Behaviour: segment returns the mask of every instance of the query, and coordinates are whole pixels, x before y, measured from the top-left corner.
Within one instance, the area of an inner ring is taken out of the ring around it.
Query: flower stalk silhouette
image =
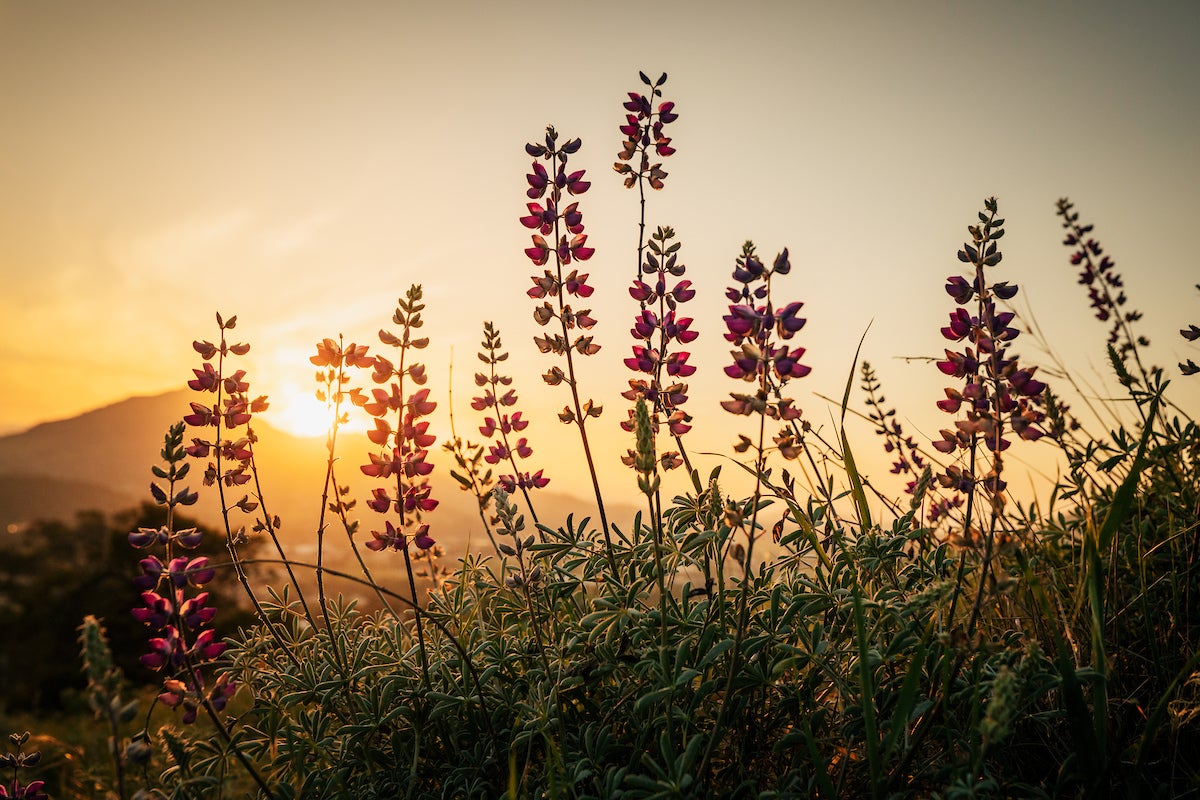
[[[534,310],[534,320],[543,328],[558,320],[558,331],[536,336],[534,340],[540,352],[566,358],[566,371],[556,364],[542,376],[547,385],[567,384],[572,403],[557,415],[563,423],[575,425],[579,432],[599,514],[609,565],[615,570],[616,564],[609,524],[586,426],[587,420],[602,415],[602,406],[580,396],[575,358],[595,355],[601,349],[589,332],[596,322],[590,315],[590,309],[574,309],[567,298],[587,299],[595,291],[587,282],[589,273],[580,273],[577,266],[566,273],[565,268],[592,258],[595,249],[587,247],[582,214],[576,201],[563,206],[564,192],[572,197],[583,195],[592,185],[584,179],[585,170],[567,171],[568,159],[580,150],[581,142],[577,137],[559,144],[559,133],[549,125],[543,143],[528,143],[524,149],[533,159],[532,170],[526,177],[529,186],[526,195],[532,202],[526,204],[529,214],[519,219],[524,226],[538,232],[531,234],[532,246],[524,251],[536,267],[544,266],[553,259],[554,270],[545,269],[541,276],[532,276],[533,286],[526,294],[543,303]]]

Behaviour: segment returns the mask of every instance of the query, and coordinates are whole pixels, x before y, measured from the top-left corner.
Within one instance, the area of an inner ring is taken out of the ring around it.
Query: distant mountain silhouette
[[[0,437],[0,531],[19,529],[21,523],[37,518],[70,520],[79,510],[92,509],[109,513],[134,506],[150,496],[151,466],[160,463],[164,435],[170,425],[182,418],[196,394],[187,389],[163,394],[130,398],[68,419],[40,424],[24,432]],[[323,439],[293,437],[260,420],[252,423],[260,440],[256,449],[266,510],[283,518],[280,533],[291,558],[314,560],[328,452]],[[467,550],[492,552],[473,498],[449,477],[447,459],[438,443],[429,455],[436,466],[432,479],[440,506],[429,517],[434,537],[444,548],[450,565]],[[377,482],[362,475],[357,465],[366,462],[370,444],[363,435],[346,435],[338,447],[337,480],[350,486],[349,498],[358,499],[352,514],[360,520],[359,543],[368,540],[380,517],[364,505]],[[569,515],[597,517],[593,504],[573,496],[542,490],[535,497],[541,522],[557,526]],[[201,493],[201,500],[187,512],[221,531],[223,525],[217,488],[200,486],[204,464],[196,463],[185,483]],[[325,517],[327,553],[332,565],[345,565],[352,557],[339,521],[329,513]],[[372,569],[402,570],[400,559],[388,559],[386,555],[364,552]],[[226,490],[226,504],[233,505],[244,494],[255,495],[254,483]],[[621,505],[609,509],[609,515],[619,523],[633,518],[633,508]],[[253,522],[235,509],[232,516]]]
[[[0,536],[6,532],[18,532],[25,523],[39,519],[69,520],[81,511],[100,510],[107,513],[136,506],[141,498],[89,482],[47,477],[6,474],[0,476]]]
[[[150,469],[162,447],[162,437],[172,420],[180,418],[187,405],[187,392],[181,391],[156,396],[132,398],[64,420],[40,424],[23,432],[0,437],[0,521],[5,527],[33,519],[71,519],[78,510],[89,509],[110,512],[135,505],[147,497],[151,477]]]

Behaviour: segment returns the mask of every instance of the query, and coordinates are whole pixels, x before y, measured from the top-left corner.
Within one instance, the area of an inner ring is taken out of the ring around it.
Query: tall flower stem
[[[600,519],[610,569],[617,570],[609,523],[586,426],[587,418],[601,416],[602,407],[580,397],[574,354],[593,355],[601,349],[591,335],[583,334],[571,338],[575,329],[590,329],[595,323],[588,309],[573,309],[564,296],[587,298],[594,291],[586,282],[588,275],[579,273],[577,268],[565,273],[565,267],[591,258],[595,250],[587,246],[582,214],[576,202],[560,209],[565,191],[573,196],[583,195],[591,185],[584,177],[585,169],[567,173],[568,158],[582,146],[578,138],[559,144],[557,131],[551,126],[546,129],[545,144],[529,143],[525,151],[536,160],[526,178],[530,186],[525,195],[532,200],[545,200],[545,206],[537,202],[526,203],[530,214],[519,219],[524,226],[539,231],[532,235],[532,245],[524,251],[535,265],[543,268],[553,256],[554,270],[545,269],[544,277],[533,276],[534,287],[527,292],[534,299],[555,298],[554,306],[548,301],[534,311],[534,319],[543,327],[556,317],[560,333],[534,338],[541,352],[565,356],[567,369],[555,366],[542,377],[549,384],[567,383],[571,393],[571,404],[559,414],[560,421],[578,427]]]
[[[272,542],[274,548],[284,565],[291,585],[295,590],[306,619],[313,630],[317,630],[317,625],[309,607],[307,599],[286,556],[277,533],[278,520],[269,513],[266,504],[264,493],[261,485],[257,461],[253,456],[254,450],[254,444],[252,440],[247,446],[252,455],[251,467],[256,495],[260,504],[262,525]],[[324,614],[324,604],[322,600],[321,608]]]
[[[565,351],[567,367],[567,383],[570,390],[574,413],[574,420],[578,428],[590,479],[598,509],[610,567],[615,572],[617,567],[603,496],[600,486],[586,426],[586,420],[599,407],[593,407],[588,400],[586,411],[580,398],[572,347],[568,347]],[[562,293],[557,294],[558,316],[564,341],[569,339],[569,332]],[[555,255],[557,277],[559,284],[563,286],[563,258],[557,249]],[[559,239],[559,220],[556,216],[554,225],[555,239]]]
[[[429,673],[429,665],[422,620],[422,606],[418,597],[417,586],[414,576],[411,557],[407,545],[401,549],[408,580],[413,605],[417,612],[414,616],[414,620],[422,669],[422,676],[427,690],[431,688]],[[396,376],[400,396],[404,397],[405,363],[408,348],[402,346]],[[403,503],[406,496],[405,479],[406,469],[395,471],[398,502]],[[410,407],[405,405],[397,409],[397,425],[395,435],[398,441],[404,428],[406,410]],[[403,504],[400,510],[402,528],[404,523]]]
[[[373,489],[373,499],[366,504],[373,510],[385,516],[384,531],[373,530],[368,548],[377,551],[389,549],[400,551],[403,557],[414,608],[421,608],[409,547],[415,544],[420,550],[430,550],[436,542],[429,536],[429,525],[421,521],[423,514],[436,508],[439,502],[430,497],[429,475],[434,467],[427,460],[429,447],[437,439],[427,432],[430,423],[419,419],[435,411],[437,404],[428,400],[429,390],[424,388],[406,396],[405,387],[408,380],[419,386],[426,382],[425,366],[419,363],[409,363],[409,350],[419,350],[428,346],[428,338],[414,336],[414,331],[422,327],[423,289],[415,283],[398,302],[392,321],[401,327],[400,336],[380,329],[380,342],[400,349],[398,366],[380,355],[375,358],[373,380],[379,384],[390,383],[389,389],[372,389],[373,401],[363,403],[363,408],[375,418],[376,429],[368,434],[371,441],[380,446],[382,453],[370,455],[371,463],[361,466],[362,472],[368,476],[394,480],[394,497],[384,488]],[[424,683],[430,687],[429,666],[422,616],[418,613],[414,618]],[[399,525],[395,525],[388,518],[394,511]],[[395,416],[394,425],[387,420],[393,412]]]
[[[1149,346],[1149,341],[1143,336],[1135,336],[1130,325],[1142,317],[1140,311],[1127,311],[1123,308],[1126,302],[1121,276],[1113,270],[1114,264],[1110,256],[1104,255],[1099,243],[1087,236],[1094,228],[1092,224],[1080,225],[1078,212],[1073,211],[1073,204],[1065,197],[1056,202],[1056,214],[1063,218],[1062,226],[1068,231],[1064,245],[1078,247],[1071,257],[1071,264],[1082,267],[1080,283],[1088,286],[1091,303],[1099,320],[1105,322],[1111,319],[1109,344],[1119,344],[1118,352],[1122,356],[1131,352],[1147,391],[1151,385],[1150,373],[1140,359],[1139,346]]]
[[[713,752],[723,733],[733,702],[734,681],[740,668],[741,649],[749,623],[749,598],[753,576],[753,553],[759,527],[758,520],[767,465],[766,418],[792,424],[801,416],[790,398],[782,397],[777,390],[772,401],[772,387],[809,374],[811,369],[800,362],[805,348],[791,348],[787,343],[807,322],[798,315],[803,304],[796,301],[776,309],[771,296],[772,278],[790,273],[791,265],[786,248],[777,255],[770,268],[757,259],[755,245],[749,241],[744,244],[732,275],[739,285],[727,289],[730,314],[724,317],[728,331],[724,337],[737,348],[732,351],[733,363],[725,368],[727,376],[753,384],[755,393],[731,393],[731,399],[720,403],[727,412],[742,416],[758,416],[758,430],[754,441],[742,434],[734,448],[738,453],[754,448],[755,487],[751,497],[748,529],[744,511],[736,507],[728,509],[726,514],[730,530],[745,529],[748,538],[739,595],[734,646],[722,704],[699,769],[700,776],[706,776]],[[781,453],[787,458],[796,458],[795,440],[785,429],[775,439]]]
[[[223,368],[227,354],[241,355],[249,351],[249,344],[228,344],[225,333],[236,326],[236,315],[226,320],[218,313],[216,317],[220,334],[220,345],[215,346],[207,342],[194,342],[193,346],[206,360],[217,357],[217,364],[209,390],[214,391],[216,402],[210,410],[193,403],[194,414],[184,418],[186,423],[197,426],[211,425],[214,429],[214,442],[206,444],[198,443],[198,450],[189,449],[189,454],[213,451],[214,461],[206,471],[205,482],[217,485],[227,549],[237,577],[259,618],[264,621],[268,631],[293,665],[299,669],[299,658],[285,642],[278,629],[278,623],[270,618],[250,584],[236,545],[245,537],[242,529],[235,533],[230,520],[231,505],[226,500],[225,486],[242,484],[249,480],[248,469],[253,469],[253,452],[239,447],[239,442],[222,440],[226,429],[249,423],[252,412],[266,408],[265,397],[249,402],[242,393],[249,387],[242,380],[242,371],[226,376]],[[224,456],[227,451],[238,465],[227,470]],[[254,439],[253,431],[248,428],[247,441]],[[191,388],[200,388],[197,382],[189,382]],[[201,373],[197,371],[197,381],[202,382]],[[212,368],[205,364],[206,373]]]

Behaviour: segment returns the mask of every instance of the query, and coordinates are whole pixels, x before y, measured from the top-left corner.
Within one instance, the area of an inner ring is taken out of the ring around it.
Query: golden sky
[[[871,323],[864,350],[911,430],[937,435],[942,378],[932,365],[899,358],[941,354],[940,329],[953,305],[941,286],[960,266],[954,255],[985,196],[996,195],[1009,229],[997,277],[1018,284],[1056,350],[1086,379],[1103,387],[1105,327],[1092,318],[1062,241],[1054,200],[1069,194],[1123,274],[1155,362],[1170,367],[1192,352],[1175,331],[1200,319],[1200,272],[1190,251],[1200,173],[1200,5],[1193,3],[1001,3],[661,2],[651,3],[117,2],[8,0],[0,3],[0,309],[0,433],[67,416],[126,397],[181,387],[196,364],[190,341],[215,336],[214,311],[237,315],[251,351],[250,381],[276,398],[276,413],[310,389],[312,346],[325,335],[372,343],[410,282],[426,286],[430,384],[443,404],[452,351],[459,432],[471,430],[472,373],[483,319],[499,324],[524,401],[546,438],[559,434],[550,413],[567,399],[537,377],[551,364],[534,350],[524,209],[525,145],[551,123],[584,144],[576,160],[594,183],[581,202],[595,256],[589,263],[600,353],[587,366],[582,388],[605,404],[612,454],[629,445],[619,428],[634,305],[626,291],[635,267],[637,201],[612,171],[625,92],[638,89],[637,71],[671,74],[665,91],[679,113],[666,190],[649,197],[648,223],[674,225],[698,296],[687,311],[697,319],[691,408],[713,449],[725,449],[732,425],[716,403],[735,387],[721,373],[727,354],[720,323],[732,260],[748,237],[769,257],[787,245],[795,270],[784,292],[804,302],[809,323],[799,338],[815,371],[795,389],[807,417],[824,424],[831,413],[817,394],[840,397],[858,340]],[[1025,337],[1016,350],[1035,363],[1038,349]],[[1195,406],[1200,382],[1175,394]]]

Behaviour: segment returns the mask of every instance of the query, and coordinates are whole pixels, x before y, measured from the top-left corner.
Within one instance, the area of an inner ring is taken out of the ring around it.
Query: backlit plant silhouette
[[[1062,219],[1062,225],[1067,231],[1063,244],[1074,249],[1070,257],[1071,264],[1080,268],[1079,283],[1088,287],[1089,302],[1098,320],[1109,324],[1109,344],[1117,348],[1118,355],[1122,357],[1132,356],[1145,383],[1149,384],[1149,375],[1140,358],[1139,348],[1149,347],[1150,342],[1144,335],[1134,335],[1132,325],[1143,317],[1142,312],[1125,308],[1127,301],[1124,280],[1115,270],[1115,263],[1111,256],[1105,254],[1099,242],[1090,235],[1094,229],[1093,224],[1080,224],[1080,216],[1069,199],[1061,198],[1057,203],[1057,213]]]
[[[561,422],[575,425],[579,432],[601,520],[603,534],[610,562],[614,559],[611,535],[586,425],[588,419],[601,416],[602,406],[589,399],[581,399],[574,356],[594,356],[601,349],[590,332],[596,323],[589,310],[574,308],[568,298],[586,299],[595,291],[587,282],[590,273],[580,273],[577,264],[591,258],[595,251],[586,245],[587,238],[578,201],[562,206],[566,195],[577,197],[585,193],[592,185],[584,179],[585,169],[567,171],[568,159],[580,150],[581,142],[578,138],[559,143],[559,135],[553,126],[548,126],[543,143],[528,143],[524,149],[533,159],[532,170],[526,177],[529,186],[527,197],[534,202],[527,203],[528,215],[519,219],[524,226],[538,231],[531,235],[532,245],[524,252],[536,267],[553,264],[553,269],[544,269],[542,276],[532,275],[533,285],[527,292],[532,299],[544,301],[534,310],[534,320],[545,328],[557,321],[557,328],[534,338],[539,351],[565,358],[566,370],[556,364],[542,376],[547,385],[566,384],[571,394],[571,404],[558,414]]]
[[[479,430],[484,439],[493,441],[483,459],[490,465],[497,465],[504,461],[513,472],[499,475],[496,482],[510,495],[520,490],[535,524],[538,518],[529,491],[546,487],[550,483],[540,468],[532,473],[520,469],[517,459],[526,460],[534,453],[525,436],[515,437],[526,429],[529,423],[518,410],[513,410],[518,400],[516,390],[510,388],[513,377],[497,373],[497,366],[509,358],[508,352],[501,350],[502,344],[499,332],[489,321],[484,326],[484,337],[478,357],[489,368],[487,373],[475,373],[475,384],[483,389],[483,394],[472,401],[472,409],[487,414]],[[515,435],[510,442],[510,434]]]
[[[931,466],[922,452],[922,448],[912,436],[907,434],[896,416],[896,409],[886,407],[879,380],[869,362],[864,361],[861,368],[862,388],[866,396],[865,401],[868,408],[868,419],[876,425],[875,433],[884,439],[884,450],[893,458],[890,473],[905,477],[905,493],[913,497],[913,502],[918,502],[929,487],[921,488],[922,482],[928,483],[932,473]],[[952,510],[963,506],[962,496],[956,493],[949,496],[940,496],[930,500],[928,507],[928,519],[931,524],[943,519]]]
[[[1120,311],[1111,364],[1129,402],[1102,406],[1112,429],[1088,442],[1032,364],[1014,354],[1016,286],[995,280],[1005,222],[989,197],[957,255],[967,272],[945,279],[954,307],[941,331],[949,345],[934,360],[944,381],[938,413],[951,420],[931,441],[884,399],[876,372],[864,361],[865,414],[906,487],[893,499],[856,463],[847,424],[858,354],[830,421],[797,393],[809,383],[801,302],[793,299],[789,250],[763,260],[747,241],[735,259],[722,320],[692,319],[680,310],[693,296],[673,227],[657,226],[647,239],[645,186],[662,188],[677,115],[657,82],[641,74],[646,90],[628,94],[617,171],[641,195],[636,275],[630,290],[633,350],[622,360],[634,373],[624,427],[626,483],[609,490],[637,500],[633,520],[609,518],[587,424],[601,408],[579,388],[584,364],[600,352],[588,297],[626,284],[589,248],[580,199],[588,190],[579,139],[561,139],[553,125],[532,145],[524,226],[529,229],[535,347],[554,359],[543,380],[571,393],[559,419],[577,430],[600,521],[584,511],[559,520],[533,502],[547,478],[526,466],[539,426],[518,411],[513,365],[494,325],[485,323],[473,405],[482,443],[440,436],[493,550],[469,547],[452,569],[434,568],[432,527],[443,471],[433,467],[439,387],[426,384],[422,286],[410,287],[379,340],[395,352],[386,358],[338,336],[318,343],[311,359],[331,420],[315,565],[286,557],[259,482],[252,420],[266,400],[251,400],[246,375],[225,360],[247,350],[225,339],[235,320],[218,317],[220,342],[194,345],[204,360],[191,385],[203,395],[184,420],[197,436],[185,447],[184,422],[170,430],[151,492],[169,510],[191,503],[186,454],[205,462],[204,484],[219,496],[230,560],[224,565],[187,556],[194,533],[168,525],[132,532],[130,541],[153,552],[142,561],[143,599],[135,614],[153,630],[146,663],[167,675],[153,706],[170,705],[186,728],[134,733],[147,791],[166,797],[662,798],[1174,796],[1197,785],[1197,765],[1176,755],[1198,747],[1200,636],[1200,429],[1165,400],[1166,382],[1157,370],[1132,378],[1123,357],[1149,345],[1130,334],[1114,271],[1067,205],[1059,206],[1108,322]],[[360,495],[337,479],[339,428],[356,405],[372,417],[369,461],[358,470],[378,483]],[[255,605],[257,624],[217,643],[204,587],[238,579]],[[696,438],[683,403],[719,406],[739,429],[728,453],[683,452],[680,437]],[[1039,450],[1070,476],[1039,478],[1045,496],[1027,501],[1010,490],[1021,455]],[[250,582],[241,543],[271,536],[285,571],[270,589]],[[720,359],[733,388],[726,399],[692,397],[685,381],[705,355]],[[343,525],[359,572],[334,568],[324,554],[326,520]],[[408,586],[388,586],[371,568],[399,554]],[[325,577],[362,589],[366,600],[329,595]],[[306,599],[304,572],[316,572],[319,603]],[[697,336],[703,328],[723,328],[724,346]],[[93,695],[111,690],[94,662]],[[438,526],[442,546],[468,533]],[[368,369],[377,387],[358,386]]]

